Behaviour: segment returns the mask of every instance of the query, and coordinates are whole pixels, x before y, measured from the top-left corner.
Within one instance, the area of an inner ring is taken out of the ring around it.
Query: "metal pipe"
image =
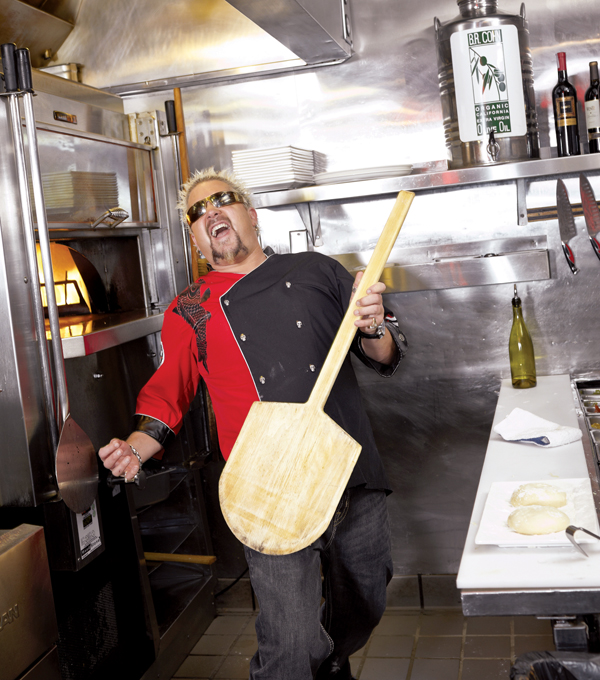
[[[59,321],[58,308],[56,301],[49,233],[47,222],[36,132],[31,90],[21,92],[28,139],[28,146],[31,176],[36,214],[38,235],[43,266],[48,312],[52,341],[52,352],[54,361],[55,377],[58,395],[58,412],[60,416],[59,429],[63,427],[69,414],[69,406]],[[27,72],[30,68],[27,50],[27,59],[20,62],[18,66],[23,68],[23,73],[19,69],[19,75],[22,80],[30,82],[27,78]]]
[[[185,269],[187,282],[190,286],[194,281],[192,266],[192,244],[189,232],[186,225],[185,218],[182,212],[178,211],[181,230]],[[173,144],[173,150],[178,178],[178,187],[182,187],[182,174],[180,150],[180,140],[177,135],[172,136]]]
[[[39,282],[39,275],[33,222],[27,176],[21,119],[18,103],[18,94],[8,94],[9,114],[14,143],[18,179],[26,248],[28,272],[32,290],[34,326],[38,341],[37,343],[42,375],[44,399],[53,447],[55,451],[58,444],[58,432],[54,406],[53,382],[50,369],[43,306]]]

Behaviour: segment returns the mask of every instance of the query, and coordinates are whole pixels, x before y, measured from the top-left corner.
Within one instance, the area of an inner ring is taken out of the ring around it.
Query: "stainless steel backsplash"
[[[383,382],[359,367],[366,403],[394,490],[390,502],[397,574],[457,572],[501,379],[509,377],[508,338],[511,327],[511,283],[391,294],[385,298],[409,338],[410,351],[396,377]],[[454,1],[426,0],[417,4],[392,0],[353,1],[354,56],[343,64],[269,77],[231,80],[182,90],[191,167],[230,167],[233,150],[290,145],[327,154],[329,171],[403,163],[426,165],[446,158],[436,63],[433,17],[446,21],[459,13]],[[405,248],[546,235],[550,261],[550,279],[519,284],[526,321],[534,342],[538,374],[591,374],[599,369],[597,301],[600,284],[600,265],[583,230],[583,218],[577,218],[578,234],[572,243],[581,273],[574,278],[562,255],[556,219],[518,226],[516,184],[507,182],[421,192],[417,195],[397,245]],[[580,102],[588,84],[588,62],[600,58],[600,4],[591,0],[561,4],[530,0],[527,5],[541,146],[547,156],[555,143],[550,92],[556,80],[555,52],[567,51],[569,77],[577,86]],[[392,195],[322,204],[321,217],[324,253],[334,255],[372,248],[393,203]],[[108,39],[99,61],[96,42],[76,53],[72,47],[93,0],[84,0],[76,27],[59,54],[63,61],[83,61],[84,82],[104,86],[125,82],[121,73],[135,73],[135,81],[157,78],[154,61],[142,63],[127,43]],[[191,43],[168,31],[168,8],[150,21],[155,29],[146,40],[155,54],[176,52],[182,72],[166,74],[165,91],[126,98],[126,112],[162,109],[164,100],[173,98],[168,78],[202,70]],[[305,228],[293,206],[259,210],[264,241],[281,252],[289,248],[289,231]],[[555,178],[527,185],[527,207],[555,205]],[[96,16],[99,35],[110,35],[119,11]],[[128,23],[132,44],[138,45],[146,23]],[[572,202],[579,202],[577,179],[566,178]],[[520,2],[505,0],[501,8],[517,14]],[[600,175],[589,173],[596,195],[600,199]]]

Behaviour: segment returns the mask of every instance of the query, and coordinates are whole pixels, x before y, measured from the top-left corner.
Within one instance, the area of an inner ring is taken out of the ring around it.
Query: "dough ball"
[[[566,505],[567,500],[565,492],[552,485],[544,483],[527,483],[516,489],[512,496],[510,501],[511,505],[516,507],[525,506],[537,505],[559,507]]]
[[[570,523],[569,517],[563,511],[551,506],[533,505],[519,508],[513,511],[508,518],[507,523],[509,528],[520,534],[531,535],[537,535],[554,533],[564,530]]]

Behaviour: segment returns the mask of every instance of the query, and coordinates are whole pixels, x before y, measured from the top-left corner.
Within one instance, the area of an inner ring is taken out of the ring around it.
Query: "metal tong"
[[[582,531],[600,540],[600,536],[597,535],[584,528],[571,525],[565,529],[566,535],[575,548],[581,552],[584,556],[588,557],[588,555],[580,545],[575,541],[574,535],[576,531]]]

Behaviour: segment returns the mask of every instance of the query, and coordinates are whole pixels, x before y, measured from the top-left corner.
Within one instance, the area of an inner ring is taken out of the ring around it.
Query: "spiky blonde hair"
[[[231,189],[241,195],[246,207],[253,207],[250,192],[240,180],[231,171],[227,170],[216,171],[214,167],[211,167],[200,170],[196,170],[181,188],[178,195],[177,207],[185,214],[188,209],[188,199],[191,192],[196,186],[202,183],[214,180],[218,180],[224,182],[229,185]]]

